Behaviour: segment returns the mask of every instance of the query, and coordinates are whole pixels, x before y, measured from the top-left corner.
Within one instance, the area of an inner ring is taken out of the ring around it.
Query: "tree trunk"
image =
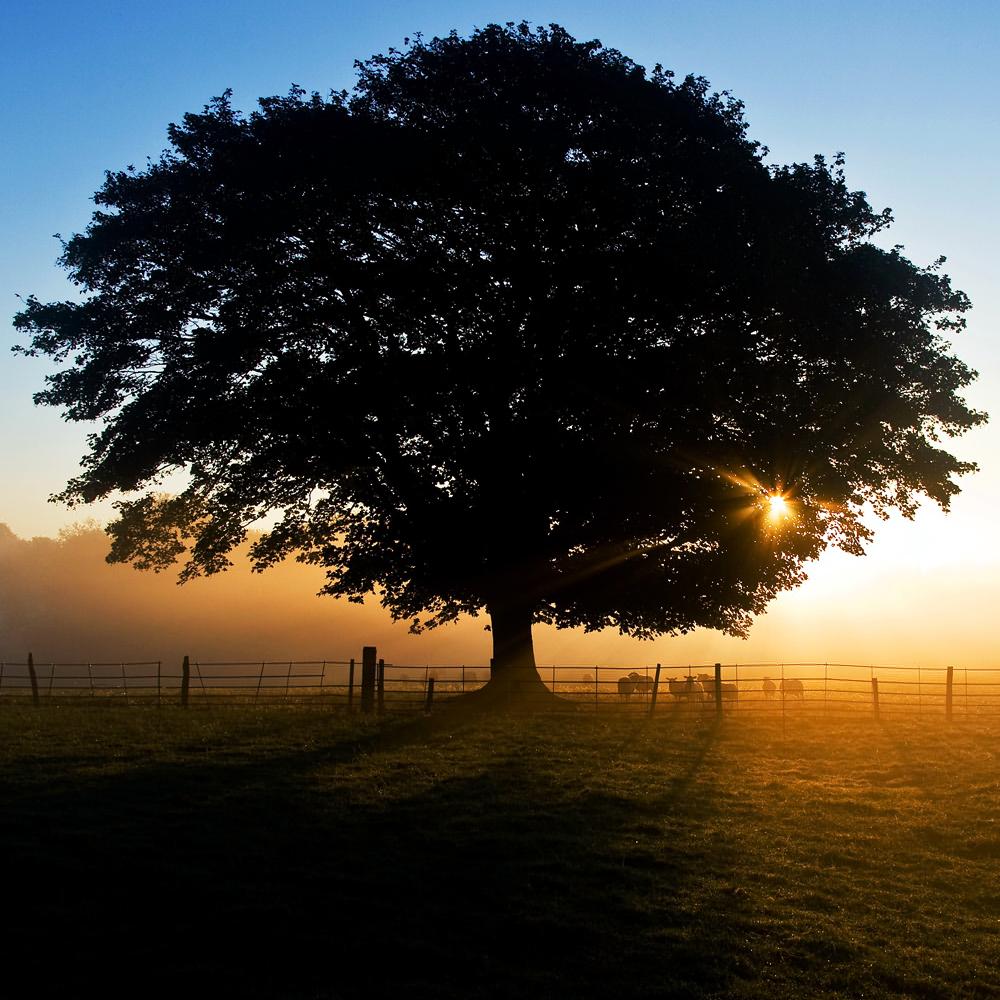
[[[482,691],[487,698],[516,704],[535,703],[552,703],[554,696],[541,680],[535,665],[531,629],[533,615],[530,606],[513,602],[491,602],[487,609],[490,615],[493,644],[493,662],[490,681]]]

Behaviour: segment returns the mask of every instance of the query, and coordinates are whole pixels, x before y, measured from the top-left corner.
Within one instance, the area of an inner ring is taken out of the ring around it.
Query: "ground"
[[[364,720],[310,710],[5,707],[0,713],[0,840],[5,861],[3,942],[8,980],[29,984],[8,996],[150,996],[303,998],[422,997],[1000,997],[1000,776],[996,732],[922,720],[904,724],[728,718],[719,724],[699,713],[665,712],[661,718],[568,716]]]

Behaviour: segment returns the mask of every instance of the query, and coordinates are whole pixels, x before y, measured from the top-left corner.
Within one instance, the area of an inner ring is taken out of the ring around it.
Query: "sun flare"
[[[769,517],[773,520],[779,520],[785,518],[790,512],[790,508],[788,503],[784,496],[777,494],[768,497],[768,511]]]

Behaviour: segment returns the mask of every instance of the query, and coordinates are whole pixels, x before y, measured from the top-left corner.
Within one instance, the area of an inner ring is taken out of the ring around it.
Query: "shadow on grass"
[[[564,771],[501,755],[455,769],[434,757],[413,777],[408,759],[463,733],[466,722],[454,716],[391,726],[311,751],[145,763],[124,772],[51,780],[38,768],[0,820],[6,872],[4,950],[37,995],[311,997],[354,997],[646,996],[723,992],[737,961],[707,946],[702,937],[730,903],[693,912],[687,900],[709,862],[724,872],[729,848],[715,843],[676,852],[663,850],[662,824],[682,822],[696,832],[716,811],[701,770],[717,731],[707,726],[692,737],[684,763],[639,798],[575,780],[567,785]]]

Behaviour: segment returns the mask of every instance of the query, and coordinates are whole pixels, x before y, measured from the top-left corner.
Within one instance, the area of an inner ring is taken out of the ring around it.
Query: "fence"
[[[625,713],[704,712],[794,716],[866,715],[879,719],[913,715],[966,718],[1000,716],[1000,670],[987,668],[921,667],[819,663],[751,663],[645,667],[555,666],[538,668],[545,685],[562,699],[596,711]],[[361,660],[209,662],[188,659],[169,668],[161,662],[36,664],[30,654],[24,662],[0,662],[0,704],[127,705],[297,705],[376,713],[431,710],[432,703],[483,687],[492,674],[490,666],[419,666],[384,663],[373,647],[365,647]]]

